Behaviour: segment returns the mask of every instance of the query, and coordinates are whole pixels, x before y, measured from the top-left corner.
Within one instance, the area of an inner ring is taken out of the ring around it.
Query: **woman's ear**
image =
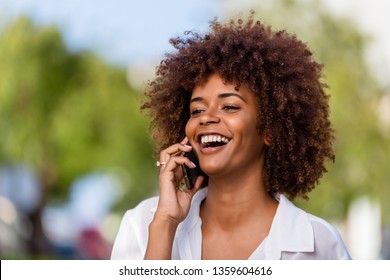
[[[264,138],[263,140],[265,145],[270,146],[272,143],[272,139],[269,133],[269,129],[265,129],[262,134],[262,138],[263,136]]]
[[[267,135],[264,139],[264,141],[265,145],[270,146],[272,144],[272,140],[270,136]]]

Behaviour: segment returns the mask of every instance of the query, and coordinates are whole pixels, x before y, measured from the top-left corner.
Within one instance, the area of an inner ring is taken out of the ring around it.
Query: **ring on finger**
[[[160,167],[166,164],[168,162],[163,162],[157,161],[156,164],[157,167]]]

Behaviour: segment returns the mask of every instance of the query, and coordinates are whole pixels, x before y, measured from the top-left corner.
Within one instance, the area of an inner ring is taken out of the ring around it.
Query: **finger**
[[[205,177],[203,175],[199,175],[196,180],[194,186],[192,190],[193,192],[197,192],[202,186],[204,181],[205,181]]]
[[[182,192],[180,193],[185,193],[187,195],[191,198],[200,190],[202,186],[205,179],[205,177],[203,176],[199,176],[197,179],[193,188],[189,189],[185,187],[183,188],[178,188],[178,191]]]
[[[191,169],[196,167],[196,164],[191,161],[188,157],[184,156],[173,156],[175,157],[171,157],[171,159],[167,164],[167,165],[170,164],[170,167],[176,168],[180,166],[185,165]]]
[[[182,153],[191,151],[192,147],[182,143],[185,143],[184,140],[180,143],[178,143],[171,146],[167,148],[160,152],[159,161],[162,162],[168,162],[169,160],[172,156],[176,156],[182,154]]]
[[[189,141],[187,137],[185,137],[180,143],[176,144],[173,145],[166,149],[166,151],[171,153],[171,156],[178,155],[182,153],[182,152],[186,152],[190,151],[193,148],[189,145]],[[184,150],[182,149],[180,148],[184,148]],[[173,149],[170,149],[171,148]]]
[[[189,141],[187,137],[186,137],[179,143],[183,145],[189,144],[188,143]]]
[[[163,174],[168,174],[171,172],[173,173],[168,176],[168,177],[175,180],[180,181],[183,177],[184,175],[181,168],[179,168],[180,166],[185,165],[189,167],[190,168],[195,168],[196,166],[190,159],[184,156],[174,156],[169,159],[169,160],[160,170],[160,175]]]
[[[180,186],[180,185],[184,178],[184,174],[182,170],[181,166],[186,165],[190,167],[194,166],[192,162],[188,158],[180,156],[175,156],[177,157],[172,157],[169,161],[165,166],[165,167],[160,170],[159,180],[160,184],[160,195],[171,191],[175,191],[176,193]]]

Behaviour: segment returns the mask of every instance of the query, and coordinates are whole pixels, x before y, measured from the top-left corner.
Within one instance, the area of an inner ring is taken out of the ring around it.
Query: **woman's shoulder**
[[[321,218],[311,214],[296,206],[290,201],[285,196],[281,195],[278,211],[276,216],[275,229],[280,239],[281,249],[283,252],[283,258],[290,259],[350,259],[350,257],[343,240],[339,232],[333,224]],[[288,237],[284,234],[288,232]]]
[[[306,229],[312,228],[314,236],[324,236],[330,239],[337,241],[342,242],[341,236],[335,226],[330,223],[324,219],[309,213],[293,204],[287,197],[280,195],[280,201],[282,206],[280,218],[283,218],[284,220],[288,219],[292,221],[289,225],[292,229],[297,227],[297,232],[305,226]],[[299,226],[297,225],[297,221],[299,221]]]
[[[309,213],[307,213],[309,219],[313,227],[315,234],[329,235],[332,238],[337,239],[341,239],[341,236],[339,232],[333,224],[329,222],[324,219]]]
[[[327,221],[319,217],[312,214],[308,213],[308,217],[311,223],[313,229],[314,239],[314,243],[315,251],[318,255],[317,257],[320,259],[351,259],[342,237],[338,229],[334,225]]]
[[[143,200],[134,207],[132,208],[127,210],[123,218],[135,220],[143,223],[147,220],[150,220],[147,218],[153,218],[154,214],[155,213],[157,208],[158,199],[157,195],[153,197],[147,198]]]
[[[333,240],[338,243],[343,243],[343,240],[341,235],[338,229],[334,225],[327,221],[319,217],[309,213],[307,214],[312,225],[314,234],[316,236],[320,236],[328,240]]]
[[[156,196],[152,196],[154,197],[147,198],[138,203],[135,207],[126,211],[126,215],[128,213],[138,214],[139,213],[154,213],[157,207],[158,201],[158,197]]]
[[[158,197],[152,197],[142,201],[133,208],[126,211],[122,219],[113,247],[111,259],[142,259],[146,248],[148,232],[148,226],[154,215],[158,201]]]

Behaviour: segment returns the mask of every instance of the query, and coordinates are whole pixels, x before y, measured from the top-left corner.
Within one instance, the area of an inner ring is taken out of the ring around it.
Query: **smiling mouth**
[[[218,135],[204,135],[200,137],[200,140],[202,147],[206,148],[209,147],[216,147],[225,145],[230,142],[230,139],[224,136]]]

